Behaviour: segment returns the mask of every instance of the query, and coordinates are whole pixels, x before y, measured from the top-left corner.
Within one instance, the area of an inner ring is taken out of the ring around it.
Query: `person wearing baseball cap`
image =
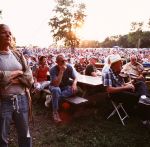
[[[74,66],[74,67],[78,73],[83,74],[84,74],[84,71],[86,67],[86,59],[82,56],[80,56],[76,62]]]
[[[85,75],[91,76],[95,77],[98,76],[98,71],[95,65],[96,61],[97,63],[97,58],[95,56],[91,56],[89,60],[89,63],[86,67],[85,71]]]
[[[122,67],[122,60],[119,54],[115,54],[117,55],[110,55],[109,60],[109,66],[103,70],[102,75],[102,80],[104,87],[105,85],[106,90],[109,94],[112,99],[112,100],[126,104],[131,107],[133,108],[134,105],[139,103],[140,104],[143,106],[148,105],[150,105],[150,100],[147,96],[149,95],[145,85],[144,83],[139,81],[137,85],[136,83],[135,85],[131,82],[126,83],[124,82],[124,78],[120,76],[120,74]],[[144,115],[147,112],[141,112],[145,109],[141,110],[140,108],[141,119],[144,121],[149,119],[148,116]]]

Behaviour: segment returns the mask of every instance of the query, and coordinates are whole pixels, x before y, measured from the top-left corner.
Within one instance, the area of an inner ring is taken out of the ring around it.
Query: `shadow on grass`
[[[132,116],[126,120],[126,126],[124,127],[116,116],[112,117],[111,119],[107,120],[106,119],[111,110],[111,105],[106,101],[104,100],[100,102],[92,104],[82,108],[77,108],[75,112],[69,111],[71,110],[66,110],[62,111],[61,115],[63,118],[63,122],[60,124],[55,124],[51,117],[52,115],[51,108],[45,108],[44,105],[39,104],[33,105],[33,109],[35,125],[34,128],[31,124],[31,132],[33,140],[33,147],[142,147],[149,147],[150,145],[149,130],[141,127],[139,120],[136,116]],[[10,143],[10,147],[16,147],[16,135],[14,135],[14,130],[12,127],[11,132]]]

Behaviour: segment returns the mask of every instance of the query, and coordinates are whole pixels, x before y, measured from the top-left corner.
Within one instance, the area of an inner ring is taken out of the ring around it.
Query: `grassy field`
[[[126,126],[124,127],[119,120],[117,116],[112,117],[108,120],[106,119],[108,115],[111,111],[112,107],[108,101],[97,95],[96,97],[100,100],[99,102],[90,104],[85,107],[78,107],[74,113],[70,113],[71,109],[62,111],[61,116],[63,118],[63,122],[60,124],[55,124],[51,117],[51,108],[45,108],[43,102],[39,103],[34,103],[33,108],[34,118],[35,124],[31,126],[31,132],[33,139],[33,147],[150,147],[150,129],[143,128],[138,117],[134,114],[130,115],[130,118],[126,120]],[[10,143],[10,147],[17,147],[16,143],[16,135],[12,126],[11,132]]]

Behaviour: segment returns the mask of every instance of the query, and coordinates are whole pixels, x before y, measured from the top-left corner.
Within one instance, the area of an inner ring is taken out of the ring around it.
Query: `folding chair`
[[[120,120],[124,127],[125,125],[124,120],[129,117],[129,116],[125,110],[122,103],[118,102],[120,103],[117,103],[112,100],[111,99],[112,106],[113,104],[114,109],[111,113],[107,118],[108,119],[114,115],[116,112],[118,115]],[[123,114],[121,114],[121,112],[122,110]]]

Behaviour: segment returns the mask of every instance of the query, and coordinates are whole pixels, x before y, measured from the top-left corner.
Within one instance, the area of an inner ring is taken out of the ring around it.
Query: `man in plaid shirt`
[[[130,83],[125,83],[123,77],[120,76],[120,72],[122,68],[122,61],[120,55],[111,55],[109,58],[109,65],[105,67],[102,71],[102,80],[103,84],[106,88],[106,90],[110,96],[114,101],[121,102],[125,103],[132,106],[138,103],[141,104],[146,105],[150,105],[150,100],[148,97],[149,94],[148,93],[147,87],[143,81],[140,81],[136,83],[128,82]],[[146,119],[144,118],[143,118],[144,120]],[[142,117],[144,117],[143,115]]]

